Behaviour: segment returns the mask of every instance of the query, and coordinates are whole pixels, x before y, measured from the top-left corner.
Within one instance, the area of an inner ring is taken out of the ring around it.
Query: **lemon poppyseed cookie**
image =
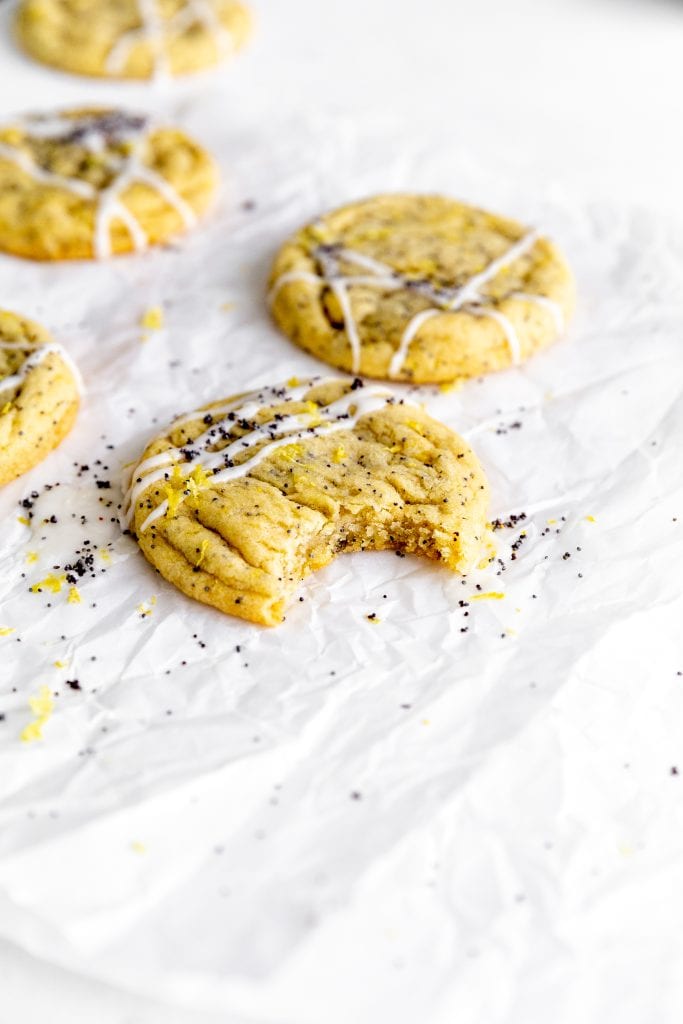
[[[275,321],[292,340],[317,357],[338,368],[379,378],[418,383],[435,383],[475,376],[519,363],[557,338],[573,308],[573,280],[565,261],[551,241],[517,223],[443,197],[427,195],[387,195],[369,199],[336,210],[300,231],[281,248],[271,272],[269,298]]]
[[[5,484],[27,471],[43,459],[61,442],[73,425],[79,404],[79,375],[65,350],[53,341],[43,327],[0,309],[0,485]]]
[[[217,172],[213,161],[203,149],[178,129],[154,127],[146,117],[107,109],[68,110],[55,115],[32,115],[0,128],[0,249],[17,255],[40,260],[96,258],[143,249],[193,226],[212,198],[217,184]]]
[[[250,30],[250,17],[247,8],[237,0],[115,0],[22,0],[18,8],[16,26],[20,42],[31,55],[46,64],[65,70],[86,75],[145,79],[158,75],[181,75],[215,65],[242,46]]]
[[[420,406],[396,399],[385,387],[364,385],[360,380],[314,378],[234,396],[178,418],[147,447],[131,475],[124,503],[124,522],[136,536],[147,559],[184,593],[221,611],[266,625],[277,624],[301,579],[345,551],[389,549],[425,555],[463,574],[478,564],[491,548],[486,520],[488,486],[475,455],[454,432],[429,417]]]

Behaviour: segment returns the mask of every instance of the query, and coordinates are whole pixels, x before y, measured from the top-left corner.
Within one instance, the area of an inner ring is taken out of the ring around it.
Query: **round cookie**
[[[83,75],[141,79],[162,75],[180,75],[213,66],[240,48],[249,34],[251,21],[247,7],[238,0],[117,0],[116,4],[109,0],[22,0],[17,11],[16,29],[19,40],[27,52],[45,64]]]
[[[281,622],[288,601],[303,578],[345,551],[390,549],[421,554],[465,574],[491,552],[487,522],[488,486],[476,457],[463,440],[411,402],[400,401],[383,387],[363,385],[361,380],[311,378],[235,396],[180,417],[148,445],[131,475],[124,503],[124,522],[136,536],[145,556],[164,577],[189,596],[231,614],[268,626]]]
[[[106,258],[110,255],[140,250],[163,241],[194,225],[211,200],[217,186],[217,170],[209,154],[178,129],[155,127],[144,116],[100,108],[70,110],[54,115],[30,115],[0,129],[0,250],[38,260]]]
[[[557,248],[546,237],[515,222],[437,195],[387,195],[364,200],[329,213],[291,238],[278,253],[271,273],[269,299],[274,318],[285,333],[298,345],[334,367],[378,378],[417,383],[435,383],[475,376],[517,364],[557,338],[573,308],[574,290],[572,275]]]
[[[79,405],[79,374],[64,349],[51,341],[49,334],[40,325],[0,309],[0,485],[4,485],[27,471],[43,459],[61,442],[73,425]]]

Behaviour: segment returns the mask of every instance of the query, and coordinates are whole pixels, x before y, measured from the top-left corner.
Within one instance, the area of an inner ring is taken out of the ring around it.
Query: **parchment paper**
[[[456,131],[406,133],[400,123],[299,118],[252,125],[211,90],[148,100],[203,140],[220,162],[225,188],[209,223],[167,250],[97,265],[41,265],[0,257],[0,304],[43,321],[79,362],[88,388],[76,428],[56,454],[0,495],[0,627],[15,630],[0,638],[0,938],[27,957],[156,1001],[188,1019],[286,1024],[538,1022],[679,1021],[682,1004],[679,929],[683,883],[683,656],[681,640],[683,253],[677,228],[644,211],[593,203],[510,157],[472,151]],[[465,580],[423,561],[386,554],[347,555],[305,583],[280,629],[263,630],[192,603],[158,577],[114,521],[120,469],[172,415],[231,391],[326,369],[291,345],[270,323],[264,301],[265,278],[274,250],[291,230],[327,207],[373,192],[399,189],[442,190],[537,225],[559,241],[577,271],[580,308],[564,340],[525,366],[448,391],[420,389],[430,412],[470,438],[492,483],[492,517],[518,524],[496,531],[500,563]],[[96,574],[77,579],[82,603],[28,588],[73,559],[89,540]],[[57,696],[41,740],[25,744],[19,736],[33,716],[27,701],[45,685]],[[140,317],[155,304],[164,309],[164,329],[143,331]],[[38,491],[31,528],[16,520],[32,491]],[[18,1003],[0,1011],[8,1023],[22,1019]],[[469,601],[483,591],[504,598]]]

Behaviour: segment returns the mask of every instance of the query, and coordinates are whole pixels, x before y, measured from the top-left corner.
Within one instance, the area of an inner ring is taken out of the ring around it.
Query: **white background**
[[[545,214],[568,246],[584,292],[573,343],[509,381],[505,376],[456,398],[453,425],[471,427],[520,399],[532,405],[552,386],[562,397],[526,433],[551,477],[555,460],[570,467],[554,482],[578,489],[566,512],[603,511],[611,527],[594,541],[575,516],[572,538],[590,552],[587,569],[605,581],[577,603],[564,601],[551,577],[542,590],[547,620],[521,637],[509,669],[489,651],[486,620],[454,686],[441,688],[449,666],[428,667],[443,638],[443,617],[401,648],[401,614],[420,618],[400,591],[391,641],[405,656],[393,705],[410,696],[439,731],[423,750],[400,730],[381,746],[389,654],[349,678],[363,722],[349,693],[316,695],[314,667],[302,670],[302,691],[288,672],[299,646],[313,662],[320,653],[307,630],[307,608],[327,601],[325,582],[316,585],[282,643],[286,688],[257,692],[248,705],[274,741],[262,758],[237,759],[225,776],[214,766],[195,781],[213,819],[191,818],[199,842],[177,866],[167,847],[184,835],[171,798],[184,800],[182,784],[161,792],[140,782],[139,807],[151,800],[153,818],[136,817],[135,798],[93,834],[23,833],[21,816],[60,805],[48,777],[10,793],[5,808],[9,855],[0,872],[0,1022],[67,1024],[385,1024],[546,1024],[675,1024],[683,1013],[680,976],[681,791],[669,768],[683,761],[680,643],[671,630],[680,593],[670,559],[681,554],[671,523],[679,508],[680,424],[673,411],[680,396],[680,256],[665,230],[682,212],[683,5],[671,1],[569,0],[400,3],[381,0],[262,2],[253,43],[228,71],[163,92],[83,82],[43,70],[0,42],[0,112],[94,100],[163,108],[197,129],[229,165],[235,198],[272,193],[273,226],[234,228],[261,276],[271,249],[301,214],[289,191],[314,190],[300,210],[345,196],[344,185],[381,187],[381,139],[386,139],[387,184],[449,187],[512,213]],[[118,298],[90,273],[91,298],[60,270],[59,287],[74,308],[54,310],[46,298],[51,268],[20,271],[7,259],[0,268],[1,303],[22,291],[22,310],[63,327],[82,316],[103,345],[126,323]],[[283,774],[293,790],[276,844],[256,853],[238,831]],[[493,438],[480,438],[499,513],[510,508],[536,470],[529,453],[513,468]],[[231,880],[194,871],[218,827],[245,895],[220,901]],[[346,587],[362,602],[374,594],[373,564],[390,585],[393,562],[370,560],[357,581],[340,570],[326,578],[333,594]],[[130,842],[148,828],[149,866],[111,852],[123,813]],[[411,569],[406,582],[445,616],[453,590]],[[259,380],[290,351],[270,327],[249,374]],[[106,377],[123,371],[81,343],[79,355],[104,403]],[[122,268],[119,281],[141,302],[154,292],[153,277]],[[202,629],[205,615],[168,596],[169,623],[186,614]],[[264,681],[279,659],[277,633],[263,641]],[[188,976],[175,976],[185,914]],[[536,706],[526,689],[532,676],[550,689]],[[360,776],[365,793],[360,816],[347,798]],[[217,749],[242,740],[226,718]],[[251,312],[260,308],[257,272],[247,282]],[[149,402],[168,412],[148,366]],[[32,672],[1,681],[34,692]],[[111,968],[84,949],[112,946]],[[11,741],[4,764],[15,766],[26,749]],[[615,397],[629,390],[640,397],[628,411]],[[110,795],[101,779],[95,801],[100,814]],[[111,708],[125,714],[130,695],[113,695]],[[42,892],[44,913],[23,912]],[[203,252],[190,248],[187,267],[198,267]],[[324,609],[315,629],[330,640]],[[168,699],[150,680],[151,702],[161,701]],[[210,295],[218,303],[223,283],[216,275]],[[265,709],[284,702],[282,720]],[[229,299],[239,299],[236,270]],[[220,244],[220,218],[209,241]],[[170,327],[169,345],[184,348]]]

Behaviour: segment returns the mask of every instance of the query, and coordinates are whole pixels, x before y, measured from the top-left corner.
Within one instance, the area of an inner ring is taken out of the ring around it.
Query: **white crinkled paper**
[[[168,108],[217,155],[225,181],[221,200],[209,223],[168,250],[99,264],[40,265],[0,256],[0,304],[41,320],[78,360],[88,388],[74,433],[45,463],[1,493],[0,625],[17,631],[0,639],[0,939],[27,972],[45,963],[155,1002],[145,1020],[175,1020],[278,1024],[476,1024],[603,1022],[674,1024],[683,1003],[678,936],[683,882],[683,654],[681,644],[683,250],[680,232],[643,211],[595,205],[504,160],[479,158],[457,137],[405,137],[399,126],[319,120],[248,125],[209,94]],[[558,240],[576,269],[580,306],[567,338],[523,367],[467,384],[457,391],[418,390],[431,412],[470,439],[491,481],[493,517],[527,514],[517,527],[496,532],[502,562],[466,581],[424,561],[385,553],[344,556],[305,583],[281,627],[267,631],[191,602],[158,577],[98,500],[117,495],[119,471],[175,413],[241,389],[325,369],[289,343],[270,322],[263,295],[270,259],[289,231],[330,206],[379,190],[442,190],[537,225]],[[87,539],[99,548],[113,542],[112,562],[105,573],[79,583],[82,604],[28,590]],[[30,697],[46,684],[59,695],[41,742],[21,743]],[[62,484],[38,502],[32,530],[17,522],[19,499],[55,480]],[[114,490],[102,493],[73,466],[105,461]],[[155,304],[164,308],[164,329],[145,332],[139,320]],[[505,596],[466,604],[478,586]],[[17,1004],[4,1007],[9,1022],[21,1019]],[[512,560],[512,547],[523,529],[528,535]]]

